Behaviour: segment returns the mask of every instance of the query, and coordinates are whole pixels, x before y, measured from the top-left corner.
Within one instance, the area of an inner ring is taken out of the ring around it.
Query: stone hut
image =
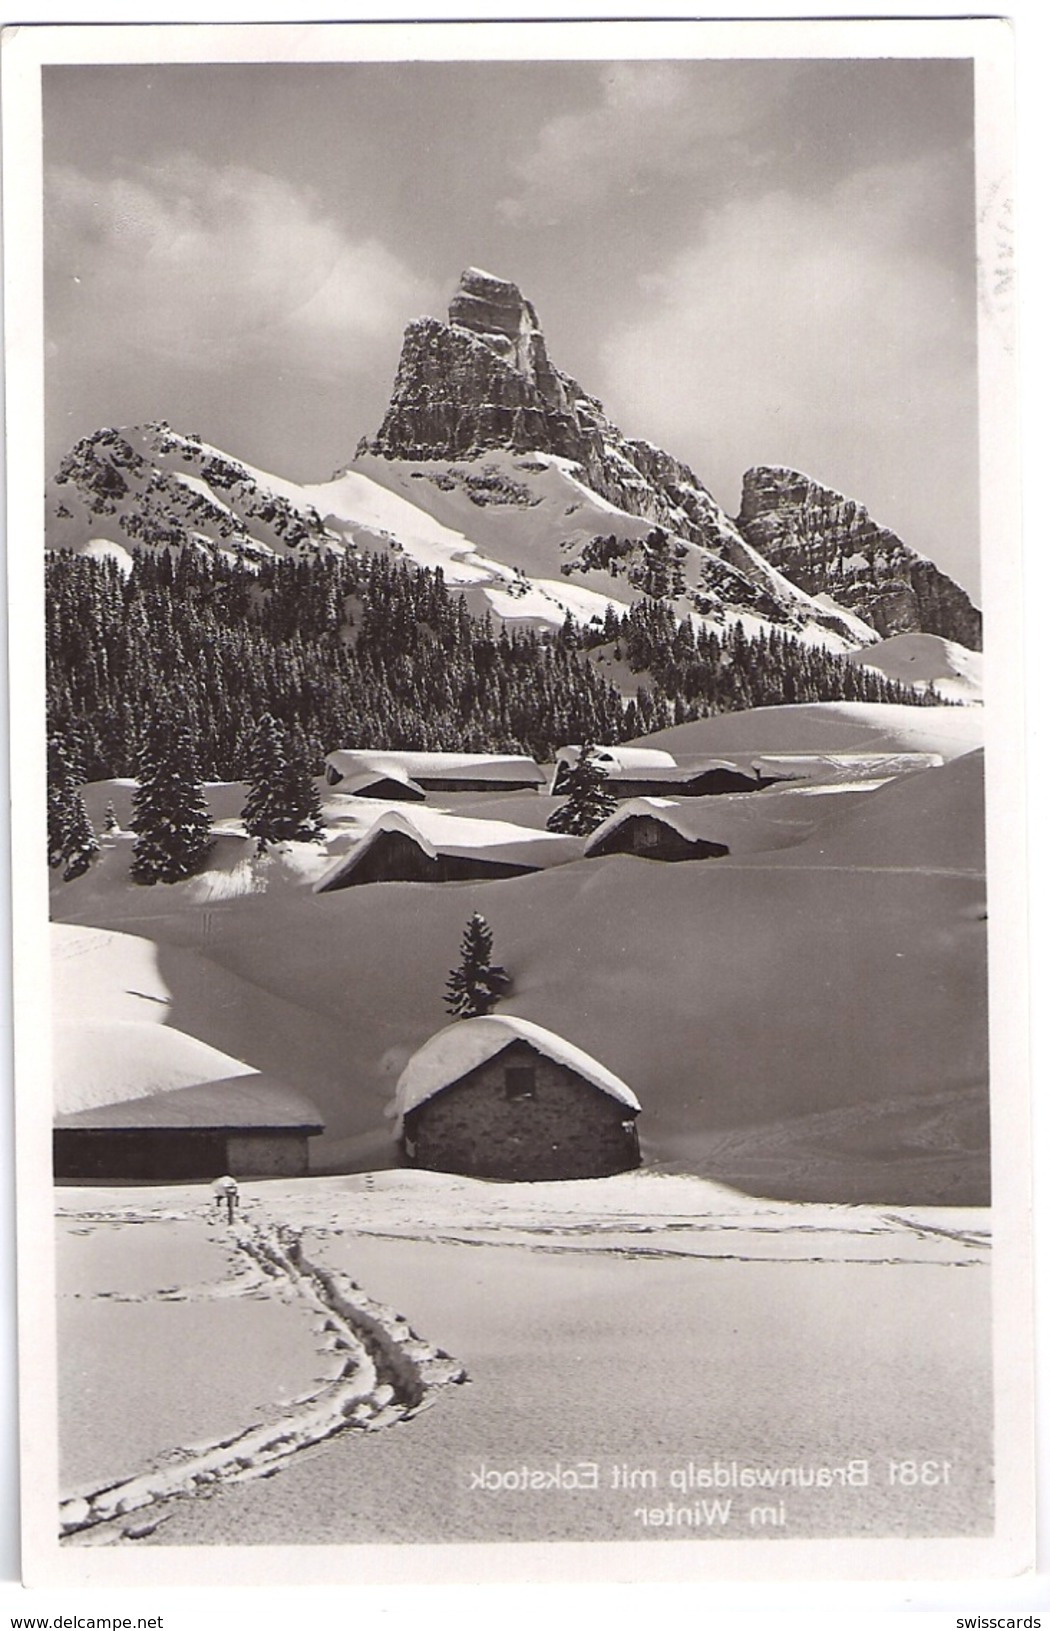
[[[603,1065],[557,1034],[518,1016],[492,1015],[454,1022],[431,1038],[410,1060],[398,1082],[395,1104],[402,1147],[407,1164],[483,1178],[531,1181],[601,1177],[636,1167],[640,1159],[635,1119],[641,1108],[632,1090]]]
[[[53,1137],[54,1176],[91,1183],[118,1180],[137,1182],[212,1179],[226,1173],[236,1177],[303,1176],[309,1171],[308,1139],[325,1131],[318,1109],[300,1093],[260,1072],[176,1089],[56,1116]]]

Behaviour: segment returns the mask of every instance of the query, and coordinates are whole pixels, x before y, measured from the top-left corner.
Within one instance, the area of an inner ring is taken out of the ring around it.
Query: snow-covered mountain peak
[[[513,281],[468,266],[452,294],[446,323],[428,316],[408,324],[388,410],[375,437],[361,441],[353,462],[324,484],[302,485],[268,474],[162,422],[96,432],[75,445],[48,488],[47,545],[129,562],[133,548],[197,548],[252,559],[298,552],[389,549],[422,566],[441,567],[447,584],[500,622],[559,626],[567,614],[587,624],[643,598],[663,602],[677,615],[718,631],[740,622],[749,635],[774,630],[840,651],[874,643],[881,634],[924,628],[969,645],[978,643],[979,617],[957,585],[869,520],[864,509],[782,466],[748,472],[740,519],[731,521],[689,467],[650,441],[625,437],[598,400],[551,363],[536,309]],[[820,520],[831,504],[838,524],[849,508],[851,551],[856,525],[888,543],[875,560],[835,548]],[[809,541],[820,533],[828,556],[815,571]]]

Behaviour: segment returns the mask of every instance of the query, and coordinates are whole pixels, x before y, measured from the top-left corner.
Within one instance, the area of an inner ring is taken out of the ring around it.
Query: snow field
[[[260,1272],[237,1274],[236,1256],[225,1222],[204,1214],[198,1200],[194,1215],[161,1220],[144,1215],[134,1223],[59,1218],[58,1256],[60,1287],[58,1296],[60,1484],[64,1497],[81,1497],[90,1488],[132,1477],[181,1446],[176,1462],[187,1460],[186,1447],[205,1439],[248,1429],[267,1413],[276,1414],[300,1392],[318,1389],[321,1358],[314,1329],[315,1313],[303,1303],[275,1295]]]
[[[63,1188],[59,1262],[63,1289],[78,1288],[124,1311],[130,1349],[148,1365],[162,1290],[151,1235],[169,1231],[162,1264],[208,1321],[216,1305],[245,1310],[261,1289],[265,1307],[302,1277],[321,1295],[314,1341],[326,1344],[325,1376],[311,1392],[242,1432],[209,1438],[202,1426],[221,1382],[207,1338],[190,1353],[172,1409],[182,1409],[180,1450],[117,1482],[109,1478],[70,1495],[64,1513],[73,1536],[183,1543],[328,1542],[644,1537],[631,1527],[639,1498],[611,1489],[607,1470],[620,1461],[668,1470],[687,1459],[797,1464],[871,1457],[873,1467],[911,1432],[958,1462],[951,1486],[906,1511],[879,1486],[855,1495],[810,1491],[791,1500],[793,1534],[982,1531],[990,1506],[986,1322],[988,1244],[983,1214],[963,1209],[888,1213],[883,1209],[757,1203],[702,1179],[642,1172],[561,1184],[495,1185],[443,1174],[405,1172],[243,1184],[249,1231],[206,1230],[197,1217],[200,1187]],[[567,1501],[556,1494],[510,1501],[467,1499],[471,1466],[571,1463],[596,1460],[604,1474],[595,1499]],[[113,1375],[106,1338],[92,1351],[62,1346],[67,1388],[85,1371]],[[645,1387],[623,1408],[624,1377],[652,1373],[652,1354],[660,1354],[660,1385]],[[215,1251],[209,1232],[239,1265],[202,1283],[202,1261]],[[410,1418],[410,1431],[355,1434],[351,1443],[326,1442],[349,1423],[373,1428]],[[362,1375],[346,1378],[343,1361],[356,1343],[365,1345]],[[82,1453],[86,1423],[72,1416],[69,1448]],[[105,1411],[93,1431],[112,1436],[117,1426]],[[912,1339],[917,1320],[928,1333],[919,1354]],[[171,1498],[202,1489],[209,1502]],[[442,1391],[464,1373],[471,1388]],[[354,1388],[371,1388],[359,1412]]]
[[[449,1392],[407,1431],[357,1436],[347,1449],[332,1443],[286,1464],[277,1482],[237,1484],[208,1503],[182,1503],[156,1533],[161,1544],[280,1543],[290,1529],[304,1543],[539,1541],[753,1538],[748,1492],[734,1491],[725,1529],[642,1529],[637,1508],[667,1504],[671,1469],[718,1462],[766,1467],[868,1463],[865,1485],[785,1492],[791,1537],[987,1534],[992,1519],[987,1267],[845,1262],[828,1259],[780,1262],[650,1259],[617,1250],[585,1252],[331,1234],[313,1249],[324,1262],[353,1273],[464,1360],[471,1387]],[[594,1492],[553,1488],[492,1494],[471,1484],[478,1469],[575,1467],[578,1462],[599,1468]],[[911,1500],[888,1486],[884,1462],[914,1442],[953,1462],[952,1482]],[[651,1467],[660,1482],[652,1494],[615,1486],[615,1468]]]

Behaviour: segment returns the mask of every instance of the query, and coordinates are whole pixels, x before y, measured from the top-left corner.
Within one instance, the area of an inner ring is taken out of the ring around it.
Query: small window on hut
[[[535,1067],[531,1065],[509,1066],[505,1068],[505,1095],[508,1100],[518,1100],[532,1098],[535,1094]]]

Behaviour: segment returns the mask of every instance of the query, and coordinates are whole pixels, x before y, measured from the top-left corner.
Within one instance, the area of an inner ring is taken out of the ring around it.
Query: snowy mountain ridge
[[[877,643],[888,617],[894,632],[920,627],[923,608],[959,597],[976,619],[962,591],[926,562],[937,581],[924,598],[896,582],[913,555],[896,539],[893,554],[868,560],[868,576],[890,575],[891,587],[865,585],[863,568],[803,572],[789,538],[799,505],[755,507],[746,494],[740,523],[731,521],[688,467],[647,441],[626,438],[578,383],[552,366],[534,308],[514,284],[472,267],[462,275],[445,324],[428,316],[408,325],[389,407],[376,437],[361,440],[354,460],[326,483],[300,485],[269,474],[161,421],[124,429],[104,428],[75,444],[49,485],[46,506],[46,545],[129,562],[133,548],[202,549],[250,560],[304,552],[386,549],[441,572],[475,613],[489,613],[496,623],[557,628],[568,614],[584,625],[644,598],[663,600],[698,626],[723,631],[739,621],[748,635],[775,630],[838,653]],[[958,616],[949,628],[933,630],[960,639]]]
[[[194,548],[252,562],[274,555],[351,550],[392,551],[424,567],[442,569],[447,585],[463,593],[473,613],[490,613],[498,623],[558,628],[570,613],[580,624],[602,619],[609,605],[619,612],[646,593],[669,594],[680,614],[717,628],[741,620],[749,634],[775,626],[839,652],[878,638],[859,619],[833,613],[767,567],[767,590],[713,552],[653,528],[644,518],[622,511],[588,487],[571,461],[556,455],[495,449],[475,461],[393,461],[366,453],[327,483],[301,486],[257,469],[192,435],[181,434],[163,421],[135,427],[103,429],[76,444],[47,488],[47,547],[130,562],[132,550]]]

